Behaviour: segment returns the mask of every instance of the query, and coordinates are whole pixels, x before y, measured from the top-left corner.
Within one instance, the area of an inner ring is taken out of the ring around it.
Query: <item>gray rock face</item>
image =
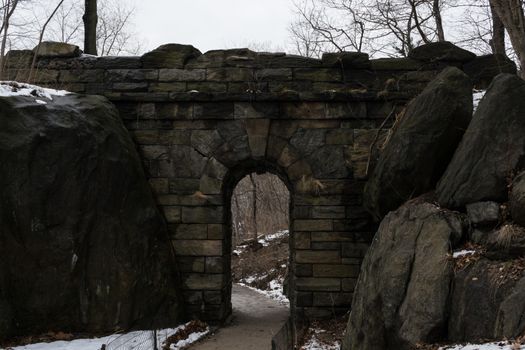
[[[380,156],[376,166],[366,185],[364,196],[364,204],[377,220],[396,208],[408,199],[426,192],[432,190],[447,166],[462,136],[470,121],[472,113],[472,88],[469,78],[457,68],[447,68],[432,81],[419,96],[409,103],[404,115],[385,148]]]
[[[431,342],[442,339],[446,334],[447,324],[447,311],[451,282],[453,278],[452,262],[449,258],[449,249],[452,242],[462,235],[462,221],[458,214],[442,210],[435,206],[427,203],[409,203],[385,217],[364,260],[353,300],[351,313],[342,349],[347,350],[371,350],[410,349],[419,342]]]
[[[173,257],[164,222],[156,206],[135,148],[115,109],[104,97],[69,95],[55,98],[44,105],[36,103],[34,97],[0,97],[0,228],[0,337],[35,334],[52,330],[70,332],[110,332],[131,327],[174,326],[180,320],[181,315]]]
[[[510,208],[512,217],[514,221],[522,226],[525,226],[525,172],[518,175],[513,181],[512,185],[512,189],[510,195]]]
[[[328,66],[339,66],[344,69],[357,68],[365,68],[370,66],[369,55],[365,53],[357,52],[339,52],[335,53],[324,53],[322,56],[322,61],[323,65]]]
[[[201,56],[201,52],[197,49],[190,45],[172,44],[165,44],[152,51],[145,54],[141,57],[143,68],[184,68],[184,65],[191,59]]]
[[[476,56],[474,53],[464,50],[449,42],[435,42],[426,44],[413,49],[408,55],[409,58],[425,61],[437,61],[460,62],[462,63],[472,61]]]
[[[63,58],[72,57],[76,57],[80,56],[81,52],[78,46],[65,43],[47,41],[42,43],[33,49],[33,52],[36,52],[39,57],[55,58],[60,57],[65,57]]]
[[[518,282],[511,279],[503,279],[499,278],[506,267],[505,262],[495,261],[482,258],[463,270],[457,272],[454,281],[454,288],[451,298],[450,316],[448,330],[449,341],[456,342],[473,342],[491,339],[513,338],[522,334],[525,327],[525,322],[522,317],[525,312],[525,276]]]
[[[476,88],[481,88],[486,89],[490,84],[494,77],[502,73],[516,74],[517,71],[516,64],[505,55],[484,55],[477,57],[463,66],[463,69],[466,74],[470,76]]]
[[[480,202],[469,204],[466,207],[468,216],[471,223],[476,226],[480,226],[493,224],[497,224],[499,220],[499,212],[500,207],[499,203],[488,201],[490,202]]]
[[[508,197],[507,180],[512,173],[523,168],[525,152],[525,93],[525,81],[514,75],[501,74],[494,79],[485,96],[480,103],[469,126],[446,171],[437,186],[438,201],[443,206],[451,208],[458,208],[474,202],[487,201],[506,202]]]
[[[525,256],[525,229],[520,226],[511,224],[508,224],[501,227],[497,230],[489,234],[486,244],[488,249],[486,256],[495,259],[505,260],[511,258],[517,258]]]

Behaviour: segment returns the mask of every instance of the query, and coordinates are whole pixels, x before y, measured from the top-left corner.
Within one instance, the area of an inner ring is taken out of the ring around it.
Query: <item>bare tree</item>
[[[85,10],[83,18],[84,26],[84,52],[88,54],[97,55],[97,27],[98,19],[97,12],[98,14],[97,4],[97,0],[85,0]]]
[[[0,29],[0,33],[2,37],[0,53],[0,76],[3,76],[4,60],[6,46],[8,35],[9,30],[10,20],[18,4],[18,0],[2,0],[2,9],[3,13],[2,20],[2,25]]]
[[[525,17],[523,7],[523,0],[490,0],[490,2],[500,19],[509,35],[512,45],[518,59],[521,68],[520,73],[521,77],[525,77]]]

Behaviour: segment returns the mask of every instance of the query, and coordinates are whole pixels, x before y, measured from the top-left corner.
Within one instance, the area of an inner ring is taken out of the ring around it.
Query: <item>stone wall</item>
[[[349,309],[361,262],[376,227],[362,207],[362,193],[372,143],[381,144],[394,117],[380,127],[391,112],[399,110],[441,70],[449,64],[467,69],[482,58],[453,55],[414,58],[369,60],[365,53],[325,54],[321,60],[282,54],[256,53],[245,49],[212,51],[202,54],[191,46],[169,44],[140,57],[97,57],[85,56],[65,58],[50,52],[39,57],[34,83],[84,93],[105,95],[115,103],[140,152],[152,188],[168,222],[185,292],[186,308],[190,315],[209,320],[222,320],[231,312],[231,282],[230,259],[231,250],[230,195],[237,181],[252,171],[276,173],[289,186],[291,198],[291,255],[290,278],[292,308],[299,316],[326,317]],[[30,51],[13,51],[8,54],[7,79],[24,81],[29,74]],[[475,78],[482,84],[484,73],[479,69],[471,69]]]

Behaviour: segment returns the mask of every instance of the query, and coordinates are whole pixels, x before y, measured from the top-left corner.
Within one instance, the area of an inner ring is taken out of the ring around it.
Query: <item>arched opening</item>
[[[291,290],[293,264],[290,252],[293,245],[293,235],[290,223],[290,215],[293,198],[290,184],[285,173],[273,165],[261,161],[248,164],[243,164],[231,170],[225,178],[224,187],[225,202],[228,207],[226,211],[226,231],[225,244],[230,256],[231,302],[234,317],[259,316],[257,309],[262,306],[252,301],[240,288],[249,289],[270,301],[265,308],[271,309],[273,304],[282,309],[274,317],[282,317],[282,322],[274,320],[276,327],[274,333],[279,330],[290,315],[293,304],[289,299],[294,297],[286,291]],[[250,294],[256,298],[255,294]]]

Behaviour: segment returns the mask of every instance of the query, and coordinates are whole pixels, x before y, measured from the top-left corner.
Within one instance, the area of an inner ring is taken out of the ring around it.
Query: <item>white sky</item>
[[[145,41],[145,51],[151,50],[163,44],[172,43],[191,44],[203,52],[213,49],[237,47],[244,47],[252,43],[263,44],[267,49],[271,48],[284,50],[288,43],[288,25],[293,16],[293,9],[292,0],[126,0],[133,4],[136,10],[135,15],[136,31]]]

